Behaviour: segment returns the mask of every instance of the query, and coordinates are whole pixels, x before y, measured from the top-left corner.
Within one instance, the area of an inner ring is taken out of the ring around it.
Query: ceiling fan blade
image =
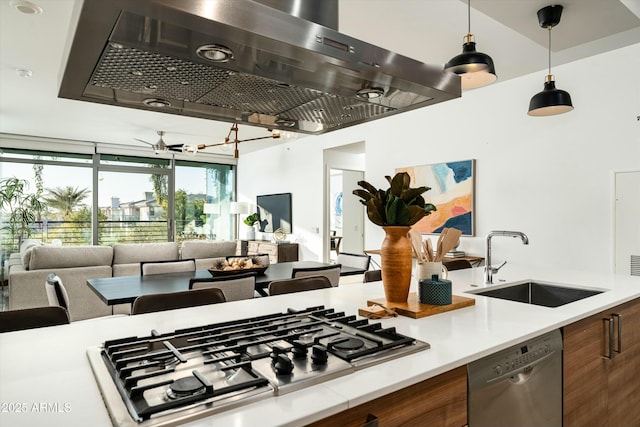
[[[147,144],[151,146],[153,146],[156,144],[150,143],[148,142],[140,139],[134,138],[134,140]]]

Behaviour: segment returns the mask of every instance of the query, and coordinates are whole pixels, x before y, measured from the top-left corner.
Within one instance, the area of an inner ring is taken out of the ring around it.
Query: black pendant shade
[[[470,15],[470,0],[468,0],[468,32],[465,38],[465,43],[463,44],[462,53],[456,56],[444,65],[444,71],[456,73],[461,77],[461,84],[463,90],[478,88],[493,83],[497,78],[493,61],[489,55],[476,51],[476,45],[473,39],[473,34],[471,34]]]
[[[544,89],[532,97],[530,101],[528,115],[533,116],[544,116],[555,115],[565,113],[570,111],[574,108],[572,104],[571,98],[569,93],[555,87],[555,82],[550,74],[544,85]]]
[[[528,115],[533,116],[547,116],[561,114],[574,110],[569,92],[555,88],[555,80],[551,74],[551,29],[559,23],[563,8],[561,5],[553,5],[540,9],[537,13],[540,26],[549,30],[549,47],[548,51],[549,59],[549,70],[543,90],[532,97],[530,101]]]
[[[493,61],[489,55],[476,51],[476,43],[470,40],[472,34],[467,34],[467,42],[463,44],[463,51],[445,64],[444,70],[456,73],[461,77],[462,88],[465,90],[481,87],[493,83],[497,78]]]

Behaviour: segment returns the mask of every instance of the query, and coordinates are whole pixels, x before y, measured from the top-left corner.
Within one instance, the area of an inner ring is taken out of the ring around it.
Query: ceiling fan
[[[182,152],[195,154],[197,152],[211,147],[220,146],[224,146],[234,144],[234,158],[239,158],[238,143],[266,139],[276,139],[280,138],[280,133],[271,129],[267,130],[272,133],[267,136],[250,138],[242,140],[238,139],[238,125],[236,121],[232,125],[227,136],[225,137],[223,142],[212,144],[184,145]],[[233,140],[231,138],[233,133]]]
[[[185,144],[166,144],[163,139],[164,131],[156,131],[159,136],[159,140],[155,143],[151,143],[140,139],[134,138],[136,140],[144,143],[150,145],[156,154],[164,152],[172,151],[177,152],[184,152],[185,148]]]
[[[238,143],[266,139],[275,139],[280,138],[280,133],[277,131],[268,130],[272,133],[267,136],[250,138],[242,140],[238,139],[238,123],[233,123],[227,136],[225,137],[223,142],[211,144],[200,144],[196,145],[184,144],[166,144],[163,139],[164,131],[157,131],[160,138],[155,144],[140,139],[134,138],[136,140],[142,142],[151,146],[156,154],[172,151],[182,153],[194,154],[207,148],[218,146],[227,146],[234,143],[234,158],[239,158]],[[231,138],[233,133],[233,140]]]

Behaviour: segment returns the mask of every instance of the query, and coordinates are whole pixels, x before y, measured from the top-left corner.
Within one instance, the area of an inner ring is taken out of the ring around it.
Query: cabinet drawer
[[[262,241],[247,241],[247,255],[265,254],[268,255],[271,263],[284,262],[298,261],[298,243],[277,244],[272,242]]]
[[[466,367],[460,367],[435,377],[349,409],[309,425],[315,427],[332,427],[336,426],[353,427],[365,425],[370,414],[378,418],[379,426],[439,426],[458,427],[467,424],[467,390]]]
[[[273,244],[261,244],[259,245],[258,246],[258,252],[263,254],[267,254],[271,256],[277,256],[277,247]]]

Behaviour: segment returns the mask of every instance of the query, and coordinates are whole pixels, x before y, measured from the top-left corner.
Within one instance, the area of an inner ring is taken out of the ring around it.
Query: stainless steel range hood
[[[202,118],[315,134],[319,134],[460,97],[460,78],[455,74],[443,72],[441,66],[424,64],[342,34],[328,27],[337,24],[337,0],[134,0],[84,0],[60,88],[60,97]]]

